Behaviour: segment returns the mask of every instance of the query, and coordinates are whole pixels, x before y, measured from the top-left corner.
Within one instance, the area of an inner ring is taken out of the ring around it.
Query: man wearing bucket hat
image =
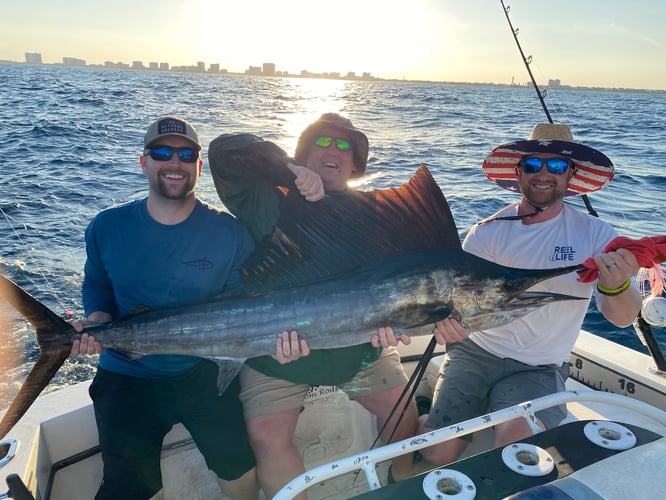
[[[283,366],[268,356],[249,359],[241,372],[241,395],[250,438],[257,460],[257,474],[268,499],[290,480],[304,472],[303,461],[292,439],[306,395],[312,385],[337,386],[378,417],[378,428],[386,421],[407,382],[397,351],[387,343],[385,337],[380,341],[349,347],[313,351],[308,355]],[[279,147],[248,134],[222,135],[211,142],[208,156],[218,193],[225,204],[250,230],[257,243],[275,236],[275,227],[279,218],[279,207],[301,193],[291,188],[298,177],[294,164],[305,167],[320,176],[325,190],[329,195],[367,198],[365,193],[348,189],[347,180],[364,175],[368,156],[368,140],[365,134],[353,126],[350,120],[335,113],[326,113],[304,130],[297,143],[293,163]],[[417,416],[416,405],[412,399],[391,440],[396,441],[412,436],[416,430]],[[392,475],[397,481],[412,476],[412,457],[408,454],[393,461]],[[301,347],[307,348],[306,344],[297,342],[297,332],[291,332],[292,342],[284,342],[285,356],[301,356]],[[399,416],[396,411],[381,437],[387,441]],[[307,498],[304,493],[295,498]]]
[[[369,142],[366,135],[361,131],[355,128],[350,120],[335,113],[325,113],[317,120],[308,126],[300,135],[294,155],[295,164],[305,166],[320,175],[326,191],[340,191],[346,189],[348,180],[363,176],[365,172],[369,153]],[[334,167],[321,158],[327,154],[334,156],[339,155],[342,160],[339,166]],[[350,154],[353,161],[347,161]],[[331,147],[333,140],[335,145]]]
[[[578,281],[576,272],[550,279],[530,290],[556,292],[588,299],[550,303],[506,325],[482,331],[469,332],[457,320],[448,318],[437,323],[433,332],[438,342],[447,345],[447,353],[441,367],[430,414],[420,417],[419,434],[493,411],[563,390],[568,373],[568,361],[593,293],[599,310],[611,323],[621,327],[630,325],[638,313],[641,303],[640,292],[630,284],[639,267],[634,254],[624,249],[604,253],[604,248],[617,234],[605,221],[579,211],[563,201],[565,197],[592,192],[602,188],[613,177],[613,165],[607,157],[597,150],[574,142],[568,127],[560,124],[537,124],[528,139],[504,144],[494,149],[483,161],[483,172],[492,181],[509,190],[520,192],[522,199],[472,227],[462,245],[466,251],[502,265],[517,268],[550,268],[579,264],[592,255],[600,271],[597,282],[585,283]],[[470,442],[466,437],[454,439],[420,451],[433,464],[442,465],[457,460]],[[501,446],[529,436],[533,432],[523,417],[495,426],[495,446]],[[539,423],[544,430],[556,426],[566,415],[566,406],[536,412]]]

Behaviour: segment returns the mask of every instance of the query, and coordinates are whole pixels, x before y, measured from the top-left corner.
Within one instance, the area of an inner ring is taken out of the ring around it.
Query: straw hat
[[[483,173],[493,182],[504,188],[515,192],[519,192],[516,170],[519,162],[524,156],[541,153],[551,153],[565,156],[572,160],[575,170],[575,175],[570,180],[566,196],[574,196],[600,190],[614,177],[614,168],[611,160],[602,153],[592,148],[574,142],[570,129],[566,124],[545,124],[536,124],[527,140],[521,140],[507,143],[497,147],[484,159],[482,167]]]

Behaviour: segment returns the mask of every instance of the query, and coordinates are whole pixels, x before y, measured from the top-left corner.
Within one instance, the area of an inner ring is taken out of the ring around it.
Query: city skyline
[[[374,76],[368,72],[363,72],[360,76],[353,72],[343,74],[336,72],[313,73],[307,70],[302,70],[298,74],[277,70],[275,63],[264,63],[260,66],[250,66],[242,72],[232,72],[219,67],[219,63],[210,63],[207,69],[205,61],[197,61],[195,65],[183,66],[172,66],[167,62],[150,61],[147,67],[141,60],[134,60],[130,63],[107,61],[102,64],[88,64],[85,60],[73,57],[62,57],[62,63],[43,63],[41,53],[31,53],[25,52],[25,61],[16,61],[0,60],[0,63],[59,66],[77,68],[92,68],[167,72],[177,72],[257,76],[270,77],[318,78],[363,81],[398,81]],[[569,85],[559,79],[551,79],[538,86],[543,90],[547,87],[560,89],[573,88],[584,88],[596,90],[618,90],[655,92],[662,93],[666,90],[656,89],[639,89],[623,87],[597,87],[575,86]],[[431,83],[486,85],[534,86],[530,79],[519,82],[513,81],[509,83],[497,82],[467,82],[399,79],[399,81]]]
[[[156,1],[100,0],[93,5],[83,0],[31,0],[26,3],[10,3],[3,12],[3,35],[0,39],[0,60],[21,61],[25,51],[42,53],[46,64],[56,63],[62,55],[81,58],[91,65],[103,65],[105,61],[169,61],[171,66],[190,66],[193,61],[213,61],[231,73],[244,73],[248,63],[274,61],[280,70],[297,75],[305,70],[314,74],[369,74],[381,79],[494,83],[525,82],[528,78],[499,0],[469,0],[457,3],[451,0],[415,0],[407,4],[394,4],[372,0],[339,0],[333,7],[302,0],[288,0],[278,3],[254,0],[229,5],[201,0],[162,0],[158,6]],[[504,0],[511,9],[509,15],[525,54],[532,56],[531,69],[539,85],[556,78],[572,86],[666,90],[666,66],[657,62],[666,60],[666,36],[661,29],[666,22],[666,4],[658,0],[642,0],[629,6],[621,0],[559,0]]]
[[[167,72],[171,71],[178,72],[216,74],[236,76],[240,75],[270,77],[312,78],[363,81],[395,81],[419,83],[446,84],[460,84],[506,86],[533,86],[532,82],[528,79],[524,81],[506,83],[500,82],[468,82],[396,79],[387,79],[375,76],[366,71],[359,75],[354,72],[344,74],[333,72],[316,73],[304,70],[297,74],[277,70],[275,63],[265,63],[261,66],[250,66],[242,72],[231,72],[224,68],[219,68],[219,63],[210,63],[207,69],[205,61],[197,61],[196,65],[182,66],[172,66],[167,62],[149,62],[147,67],[142,61],[135,60],[130,63],[107,61],[103,64],[87,64],[85,60],[69,57],[62,57],[63,63],[43,63],[40,53],[26,53],[24,62],[0,60],[0,63],[40,65],[47,65],[71,67]],[[664,93],[666,90],[656,89],[639,89],[623,87],[591,87],[570,85],[556,78],[552,78],[538,86],[543,92],[547,88],[564,89],[619,90]]]
[[[220,68],[220,63],[208,63],[208,68],[206,61],[197,61],[194,65],[178,66],[173,66],[168,62],[149,61],[146,66],[143,61],[135,59],[129,64],[122,61],[106,61],[102,64],[88,64],[85,59],[68,56],[64,56],[61,63],[45,63],[40,52],[25,52],[23,61],[0,60],[0,63],[6,63],[19,64],[24,63],[34,65],[55,65],[73,67],[79,67],[162,71],[172,71],[225,74],[241,74],[261,76],[314,76],[370,80],[377,79],[368,72],[364,72],[359,76],[354,72],[348,72],[344,74],[337,72],[314,73],[307,70],[302,70],[297,74],[277,69],[277,64],[270,62],[264,63],[260,66],[248,66],[243,72],[232,72],[224,68]]]

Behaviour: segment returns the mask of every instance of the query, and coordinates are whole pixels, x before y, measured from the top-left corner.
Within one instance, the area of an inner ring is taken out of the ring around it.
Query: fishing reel
[[[662,297],[649,297],[643,301],[641,308],[641,314],[644,320],[649,324],[653,326],[663,327],[666,326],[666,298]]]

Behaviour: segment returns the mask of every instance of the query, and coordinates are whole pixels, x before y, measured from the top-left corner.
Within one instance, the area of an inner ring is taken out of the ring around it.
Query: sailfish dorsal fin
[[[427,168],[422,165],[407,183],[399,187],[365,192],[351,189],[326,195],[322,201],[308,202],[295,190],[286,193],[281,201],[278,221],[272,234],[261,242],[244,267],[244,286],[246,293],[297,285],[322,279],[366,265],[371,262],[392,255],[426,249],[449,248],[461,248],[458,232],[446,199]]]

